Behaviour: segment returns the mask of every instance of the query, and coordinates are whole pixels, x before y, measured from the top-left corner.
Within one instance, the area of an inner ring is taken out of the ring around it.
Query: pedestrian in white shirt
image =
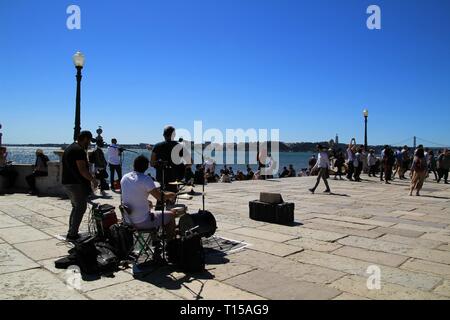
[[[326,187],[325,193],[331,193],[331,191],[328,182],[329,172],[328,172],[330,164],[329,159],[328,153],[326,148],[318,144],[317,148],[319,153],[318,154],[317,162],[313,169],[319,168],[319,172],[315,186],[311,189],[309,189],[310,192],[314,194],[315,191],[319,184],[322,178],[324,182]]]
[[[107,151],[108,163],[110,170],[110,178],[111,190],[115,190],[114,186],[114,182],[115,172],[117,172],[119,182],[122,178],[121,157],[121,153],[122,153],[121,149],[117,144],[117,139],[113,138],[111,141],[111,145],[108,147]]]

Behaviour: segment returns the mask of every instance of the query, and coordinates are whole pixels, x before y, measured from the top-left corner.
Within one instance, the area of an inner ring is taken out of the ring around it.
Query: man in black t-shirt
[[[89,172],[88,160],[86,151],[88,148],[92,139],[92,134],[88,131],[82,131],[79,135],[77,141],[75,142],[65,149],[62,159],[62,183],[71,202],[72,206],[72,210],[70,216],[68,233],[66,237],[68,241],[76,241],[79,237],[78,231],[87,207],[87,201],[92,189],[90,188],[92,183],[96,188],[97,184],[97,181]]]
[[[164,141],[157,144],[153,147],[151,159],[151,164],[156,170],[156,179],[159,183],[163,184],[163,168],[165,165],[164,176],[165,191],[177,192],[177,186],[168,185],[169,182],[180,181],[184,178],[185,166],[183,163],[174,164],[183,157],[183,151],[180,144],[173,140],[175,136],[175,128],[171,126],[166,126],[163,133]],[[179,159],[172,159],[172,151],[177,145],[181,152],[178,153]]]

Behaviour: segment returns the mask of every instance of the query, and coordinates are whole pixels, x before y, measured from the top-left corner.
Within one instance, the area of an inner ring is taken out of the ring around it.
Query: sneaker
[[[315,191],[314,189],[313,189],[308,189],[313,195]]]
[[[328,189],[323,192],[324,193],[331,193],[331,191],[332,190]]]

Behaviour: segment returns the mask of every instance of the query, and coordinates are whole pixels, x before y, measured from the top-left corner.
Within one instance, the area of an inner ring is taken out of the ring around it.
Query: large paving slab
[[[75,290],[68,285],[69,271],[55,269],[54,260],[65,255],[70,247],[55,237],[67,232],[68,219],[71,207],[68,200],[46,197],[33,197],[22,194],[0,196],[0,298],[9,299],[277,299],[333,299],[337,300],[372,299],[450,299],[450,190],[448,186],[427,181],[421,197],[408,197],[408,181],[397,181],[388,186],[364,175],[365,182],[357,183],[330,180],[330,184],[334,194],[311,194],[307,191],[315,182],[315,177],[210,184],[206,186],[206,209],[212,211],[218,223],[217,236],[246,242],[248,247],[227,255],[207,258],[206,272],[198,274],[186,274],[169,267],[158,269],[148,274],[137,269],[117,272],[114,276],[97,279],[81,279],[79,288]],[[248,216],[248,201],[259,198],[259,192],[280,192],[285,200],[296,204],[295,223],[290,227],[251,220]],[[380,290],[371,290],[366,286],[369,275],[366,270],[371,266],[380,268],[381,286]],[[202,207],[201,196],[195,196],[190,200],[179,200],[189,207],[191,213]],[[119,194],[108,192],[109,198],[99,198],[94,201],[119,206]],[[87,213],[80,230],[87,230]]]
[[[86,298],[74,289],[69,287],[62,282],[57,280],[55,276],[48,271],[43,269],[32,269],[34,270],[29,270],[0,275],[0,299],[29,300],[33,300],[37,299],[42,300],[85,300]]]
[[[269,299],[278,300],[320,300],[331,299],[340,294],[339,290],[303,281],[294,280],[276,273],[256,270],[227,280],[225,282]]]

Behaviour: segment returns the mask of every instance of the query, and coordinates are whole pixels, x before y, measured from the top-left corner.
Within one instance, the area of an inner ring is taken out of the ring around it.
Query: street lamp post
[[[75,66],[77,70],[76,81],[77,79],[76,100],[75,122],[74,133],[74,141],[76,141],[81,130],[81,106],[80,108],[81,100],[81,81],[82,77],[81,73],[82,67],[83,69],[85,59],[83,54],[82,53],[78,51],[73,57],[73,61]]]
[[[368,117],[369,113],[367,109],[365,109],[364,108],[363,113],[365,120],[365,127],[364,144],[365,150],[367,153],[368,144],[367,133],[367,129]]]

